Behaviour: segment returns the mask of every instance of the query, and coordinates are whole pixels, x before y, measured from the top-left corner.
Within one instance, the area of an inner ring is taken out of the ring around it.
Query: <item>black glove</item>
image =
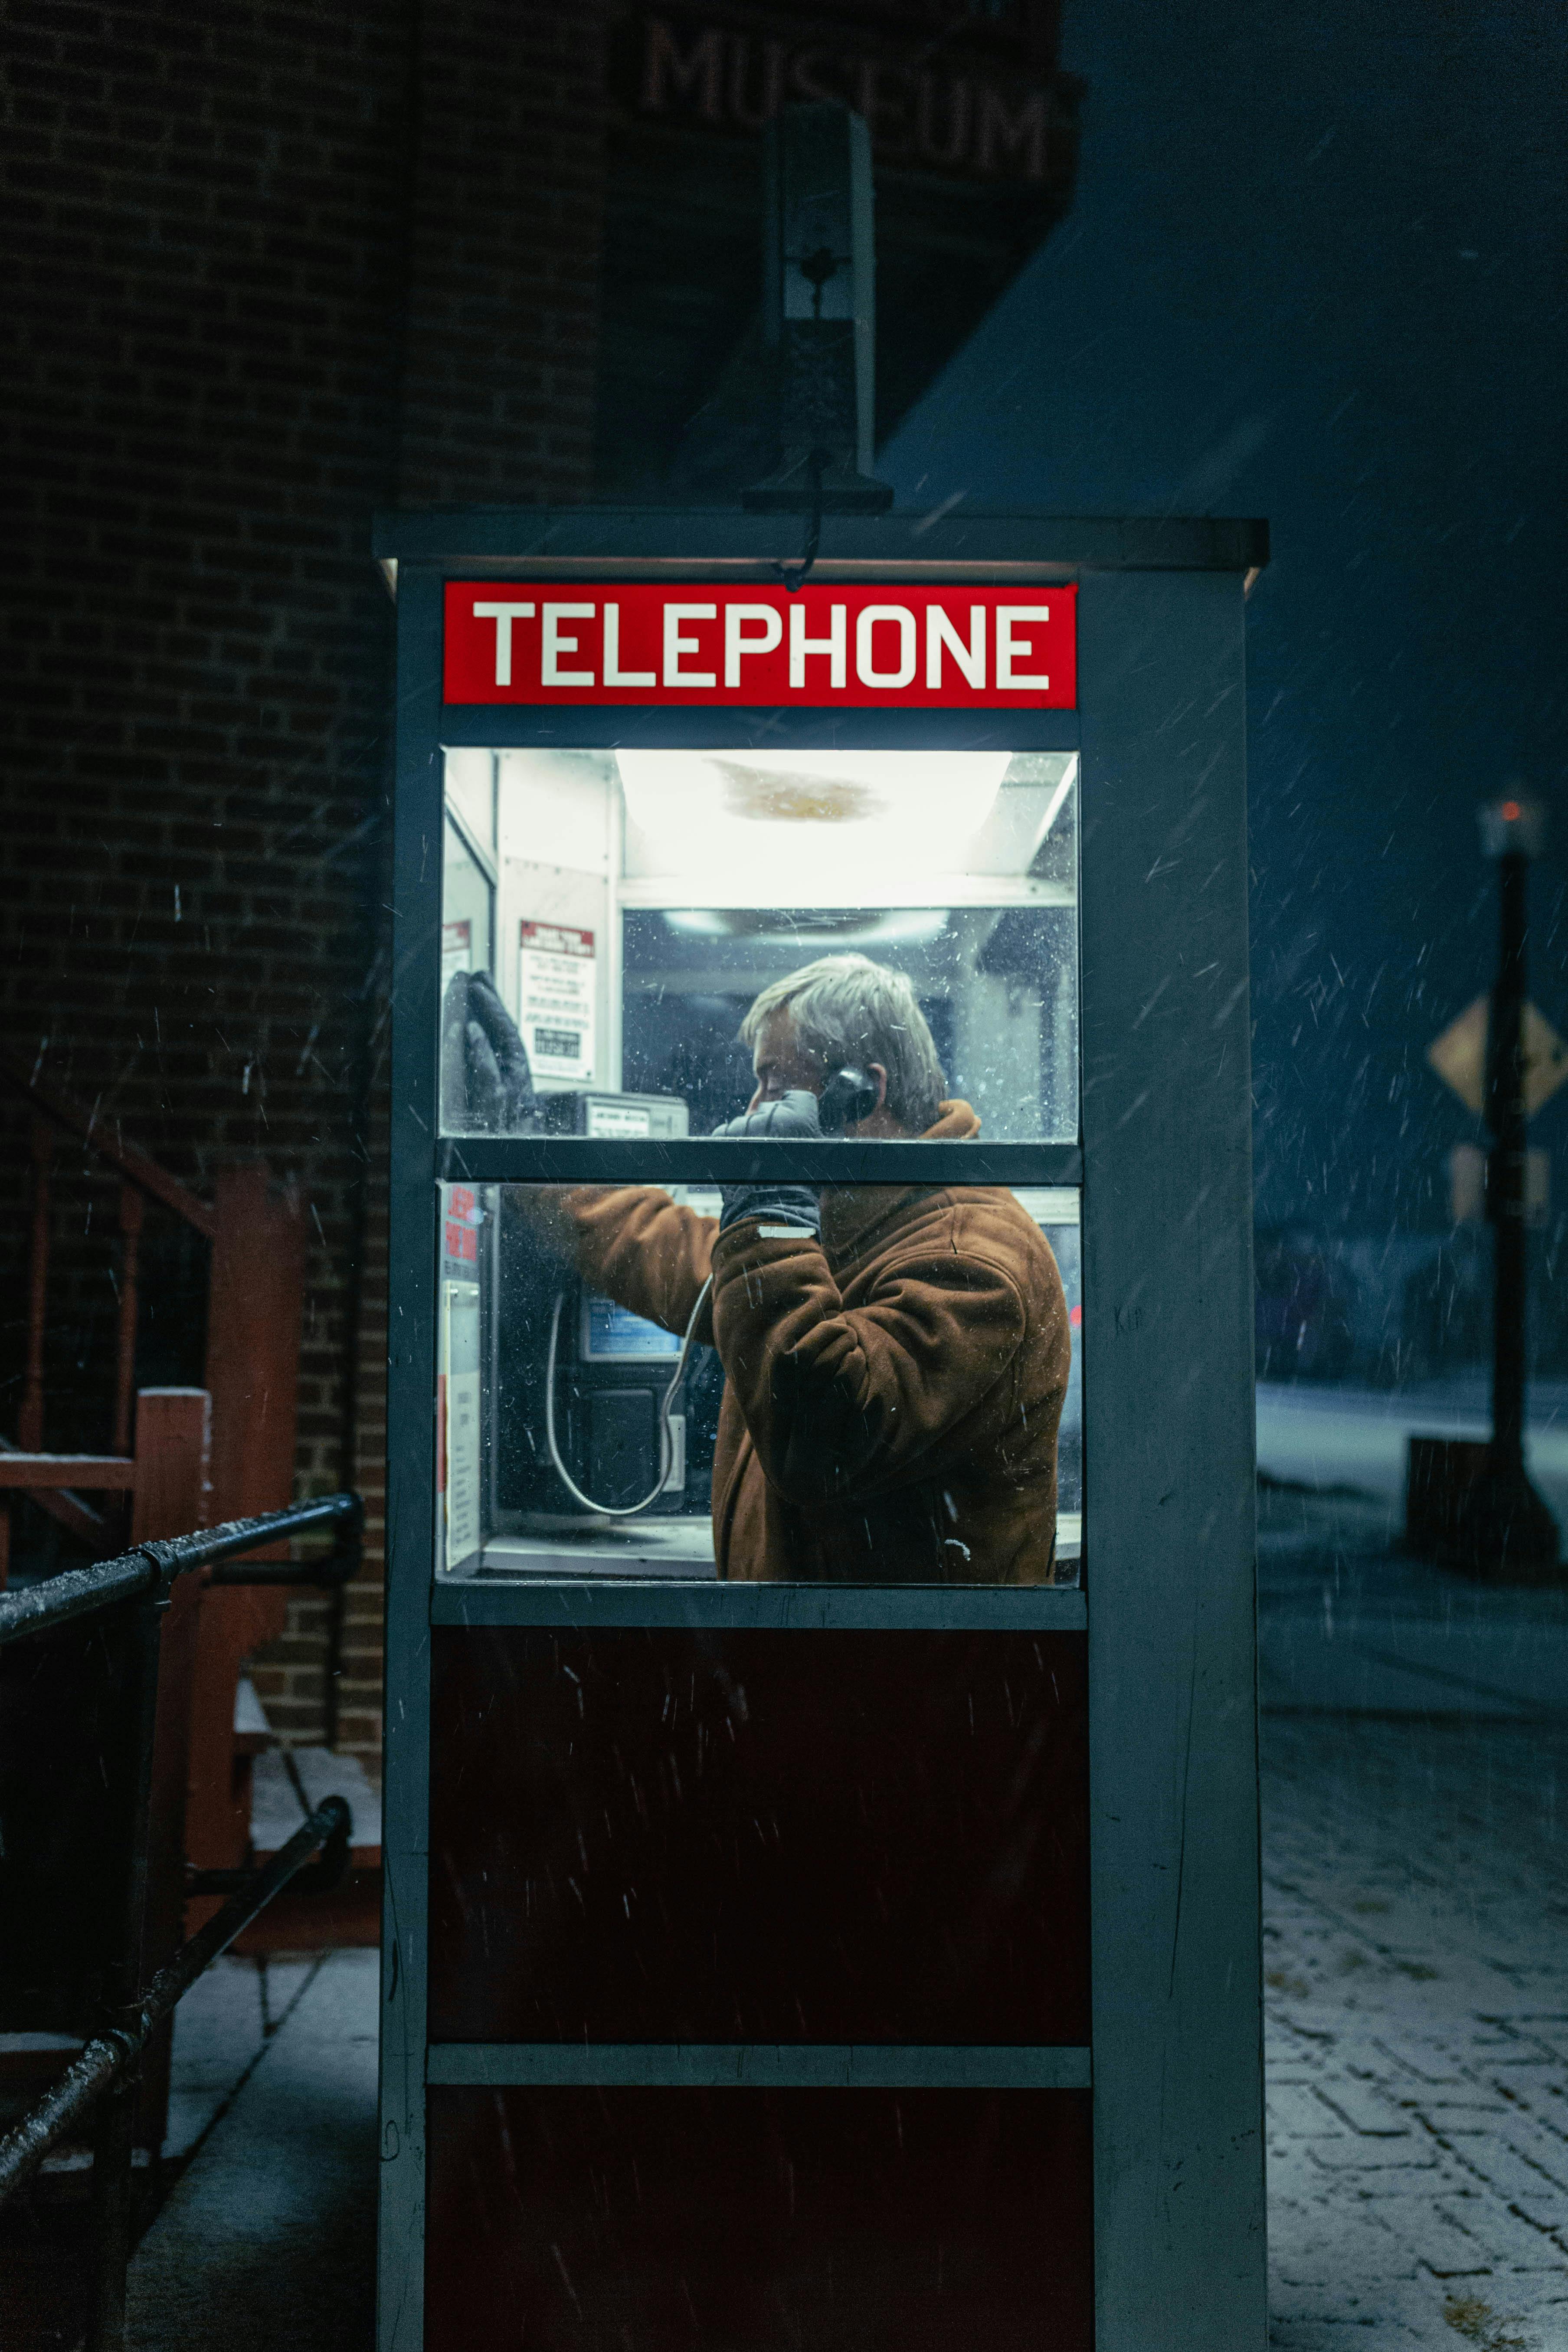
[[[444,999],[441,1056],[442,1124],[448,1131],[511,1134],[532,1132],[537,1124],[537,1107],[526,1047],[488,972],[454,973]]]
[[[752,1218],[807,1229],[815,1237],[821,1228],[818,1188],[780,1181],[721,1186],[721,1234],[739,1220]],[[715,1138],[767,1137],[782,1140],[821,1140],[816,1097],[805,1089],[794,1089],[714,1129]]]

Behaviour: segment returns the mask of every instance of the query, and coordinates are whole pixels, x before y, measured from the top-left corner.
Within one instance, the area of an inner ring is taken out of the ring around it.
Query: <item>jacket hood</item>
[[[870,1234],[906,1203],[933,1188],[910,1184],[896,1186],[874,1185],[826,1186],[822,1192],[822,1241],[830,1259],[841,1262],[858,1254]],[[973,1139],[980,1133],[981,1119],[966,1101],[955,1100],[940,1102],[937,1121],[917,1139],[950,1142]]]

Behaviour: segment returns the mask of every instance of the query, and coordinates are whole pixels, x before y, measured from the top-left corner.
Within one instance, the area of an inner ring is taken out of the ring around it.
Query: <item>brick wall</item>
[[[262,1156],[312,1202],[298,1457],[301,1490],[357,1479],[372,1506],[373,1543],[334,1637],[327,1601],[300,1601],[256,1676],[279,1728],[297,1741],[321,1738],[335,1648],[340,1741],[375,1762],[380,1738],[380,1544],[385,1326],[385,845],[392,607],[368,556],[368,517],[378,504],[584,495],[591,436],[600,68],[598,12],[461,1],[417,15],[411,0],[234,0],[221,11],[165,0],[15,0],[4,31],[5,121],[0,182],[15,288],[5,427],[21,509],[0,581],[8,678],[0,885],[11,919],[0,974],[0,1036],[104,1110],[199,1191],[222,1160]],[[46,1444],[107,1442],[114,1188],[66,1153],[58,1183]],[[0,1429],[15,1423],[25,1309],[25,1124],[0,1114]],[[199,1269],[158,1284],[160,1370],[199,1349]],[[150,1217],[149,1261],[180,1256]]]
[[[342,1602],[296,1601],[287,1634],[257,1663],[257,1683],[280,1730],[378,1758],[385,1313],[386,924],[392,609],[367,551],[376,506],[576,499],[591,492],[596,390],[650,383],[691,342],[692,227],[733,164],[743,278],[751,288],[754,149],[725,165],[675,125],[641,126],[668,166],[644,185],[624,169],[637,104],[607,94],[611,0],[12,0],[0,36],[5,75],[0,196],[14,290],[4,415],[19,510],[0,574],[6,673],[0,888],[11,919],[0,967],[0,1039],[102,1108],[197,1190],[225,1159],[263,1157],[312,1203],[297,1476],[305,1490],[358,1482],[373,1507],[363,1578]],[[116,1188],[69,1151],[60,1158],[47,1443],[104,1444],[112,1382]],[[203,1271],[177,1231],[149,1216],[142,1377],[199,1377]],[[25,1320],[26,1123],[0,1099],[0,1432],[15,1424]],[[652,320],[602,307],[607,177],[619,190],[622,258],[629,206],[643,226],[634,271],[670,298]],[[633,389],[611,477],[638,473],[647,411]]]
[[[412,124],[403,382],[395,502],[406,506],[584,499],[592,488],[596,304],[603,193],[603,7],[464,2],[423,17]],[[334,1715],[338,1746],[379,1762],[381,1728],[387,1305],[388,1005],[378,990],[368,1065],[369,1182],[363,1207],[359,1329],[354,1356],[353,1481],[366,1500],[366,1570],[346,1595],[334,1643],[324,1604],[296,1604],[294,1626],[264,1668],[269,1713],[307,1699],[328,1664],[336,1664]]]
[[[421,43],[400,502],[408,505],[578,499],[590,492],[604,157],[605,0],[581,0],[564,8],[516,0],[464,0],[426,14]]]

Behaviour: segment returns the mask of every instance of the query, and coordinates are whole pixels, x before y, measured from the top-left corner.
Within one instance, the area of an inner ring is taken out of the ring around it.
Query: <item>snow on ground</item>
[[[1485,1381],[1479,1377],[1389,1391],[1326,1385],[1259,1383],[1256,1393],[1259,1471],[1275,1479],[1321,1488],[1349,1485],[1383,1502],[1403,1518],[1407,1440],[1412,1433],[1479,1439],[1489,1433],[1489,1405]],[[1540,1383],[1531,1391],[1528,1461],[1532,1477],[1560,1522],[1568,1526],[1568,1383]]]

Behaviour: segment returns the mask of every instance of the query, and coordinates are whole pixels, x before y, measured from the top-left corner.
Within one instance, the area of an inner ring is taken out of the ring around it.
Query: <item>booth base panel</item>
[[[431,2039],[444,2042],[773,2042],[1080,2045],[1089,2042],[1087,1638],[1080,1633],[433,1629],[428,2015]]]
[[[1090,2352],[1093,2338],[1090,2095],[1086,2092],[965,2090],[433,2088],[429,2094],[426,2352]]]

